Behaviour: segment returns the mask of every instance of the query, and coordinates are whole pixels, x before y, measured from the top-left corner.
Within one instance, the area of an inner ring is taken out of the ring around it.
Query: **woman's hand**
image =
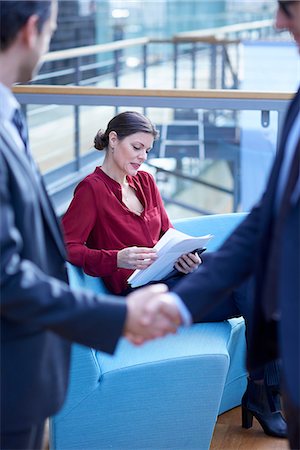
[[[137,269],[144,269],[151,265],[157,257],[157,253],[155,249],[151,248],[143,247],[139,247],[133,246],[135,247],[131,247],[125,248],[119,251],[117,255],[117,264],[118,268],[123,268],[136,270]]]
[[[202,262],[201,258],[199,257],[198,253],[190,253],[186,254],[183,254],[177,261],[174,266],[179,272],[186,274],[191,273],[197,269]]]

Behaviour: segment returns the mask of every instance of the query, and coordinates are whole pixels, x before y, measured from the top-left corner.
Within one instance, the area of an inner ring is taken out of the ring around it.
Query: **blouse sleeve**
[[[89,183],[84,180],[77,187],[75,191],[74,196],[70,205],[62,220],[65,241],[69,262],[84,269],[84,272],[92,276],[102,277],[110,275],[117,270],[117,256],[118,250],[105,250],[88,248],[86,244],[95,226],[97,216],[96,201],[93,190]]]

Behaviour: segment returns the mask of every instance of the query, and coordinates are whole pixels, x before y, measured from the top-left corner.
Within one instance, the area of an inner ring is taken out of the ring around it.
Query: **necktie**
[[[16,127],[19,132],[19,134],[24,144],[25,149],[25,153],[28,159],[33,172],[36,179],[39,180],[40,178],[40,174],[36,164],[32,156],[29,145],[28,136],[27,124],[26,123],[22,112],[20,109],[16,109],[14,114],[13,117],[12,121]]]
[[[62,238],[60,232],[60,226],[58,222],[52,205],[47,193],[43,180],[37,167],[31,155],[28,139],[28,135],[27,126],[23,115],[20,109],[16,109],[12,119],[13,123],[16,127],[24,144],[25,148],[25,153],[28,158],[32,172],[31,173],[35,181],[36,185],[38,198],[39,198],[44,217],[51,229],[54,237],[61,252],[65,256],[65,252],[63,243]]]
[[[25,147],[25,153],[29,156],[28,135],[27,126],[25,122],[24,117],[20,109],[16,109],[13,118],[13,122],[16,127],[18,130]]]
[[[293,158],[288,178],[277,217],[274,218],[274,229],[270,248],[263,297],[263,302],[262,306],[266,320],[270,321],[275,319],[276,321],[278,310],[277,299],[279,272],[279,268],[281,261],[281,255],[280,253],[282,236],[283,236],[284,227],[291,203],[291,198],[295,188],[299,176],[300,154],[300,141],[298,141]]]

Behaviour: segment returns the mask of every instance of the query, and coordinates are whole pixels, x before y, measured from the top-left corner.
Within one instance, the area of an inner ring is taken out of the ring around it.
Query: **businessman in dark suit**
[[[286,116],[278,151],[265,192],[259,203],[255,206],[241,225],[235,230],[218,251],[211,256],[197,271],[187,277],[173,290],[184,302],[190,311],[194,321],[203,321],[221,307],[227,295],[245,280],[254,277],[255,285],[255,297],[252,324],[248,334],[248,365],[251,370],[260,368],[266,363],[279,357],[282,361],[282,373],[285,411],[288,424],[289,443],[292,449],[299,449],[300,407],[300,192],[299,169],[300,137],[300,88],[290,105]],[[278,1],[276,24],[279,29],[288,29],[293,36],[300,50],[300,1]],[[257,415],[247,402],[243,405],[245,414]],[[202,300],[196,303],[195,298]]]
[[[41,449],[44,423],[47,417],[56,413],[61,406],[67,390],[71,340],[112,354],[119,338],[124,334],[136,344],[176,330],[177,306],[157,297],[164,287],[143,289],[127,297],[127,302],[119,297],[98,296],[84,291],[73,291],[68,287],[65,266],[65,249],[59,226],[39,173],[32,160],[28,143],[26,127],[20,113],[20,106],[11,92],[12,85],[17,82],[26,82],[30,80],[43,53],[47,50],[51,35],[56,26],[57,4],[55,0],[29,1],[0,1],[1,20],[0,27],[0,150],[1,290],[1,449]]]

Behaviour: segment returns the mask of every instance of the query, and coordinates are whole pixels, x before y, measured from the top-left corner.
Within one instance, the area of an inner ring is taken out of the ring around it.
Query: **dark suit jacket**
[[[1,248],[1,430],[5,431],[23,429],[41,421],[56,412],[61,406],[67,390],[71,340],[101,350],[112,353],[122,332],[126,313],[126,303],[118,297],[97,297],[92,293],[81,291],[72,292],[66,282],[65,251],[59,225],[42,184],[39,175],[34,173],[27,157],[17,149],[13,139],[0,123],[0,162]]]
[[[217,252],[212,255],[198,271],[185,278],[174,290],[184,301],[192,314],[194,321],[200,321],[206,313],[218,307],[223,298],[250,276],[254,276],[255,282],[255,298],[253,316],[253,328],[250,332],[248,347],[248,360],[249,368],[255,368],[274,358],[279,354],[283,360],[283,373],[288,391],[295,402],[300,405],[299,381],[300,377],[300,289],[299,285],[300,271],[300,214],[299,197],[295,204],[290,205],[282,236],[278,243],[281,248],[281,257],[279,262],[278,301],[282,316],[278,328],[274,322],[267,322],[262,311],[264,281],[266,277],[266,270],[272,235],[271,230],[274,225],[274,202],[279,172],[282,162],[285,145],[295,115],[300,110],[300,89],[291,104],[287,114],[278,153],[276,157],[266,190],[259,204],[255,206],[244,221],[231,235]],[[195,298],[202,300],[196,302]]]

